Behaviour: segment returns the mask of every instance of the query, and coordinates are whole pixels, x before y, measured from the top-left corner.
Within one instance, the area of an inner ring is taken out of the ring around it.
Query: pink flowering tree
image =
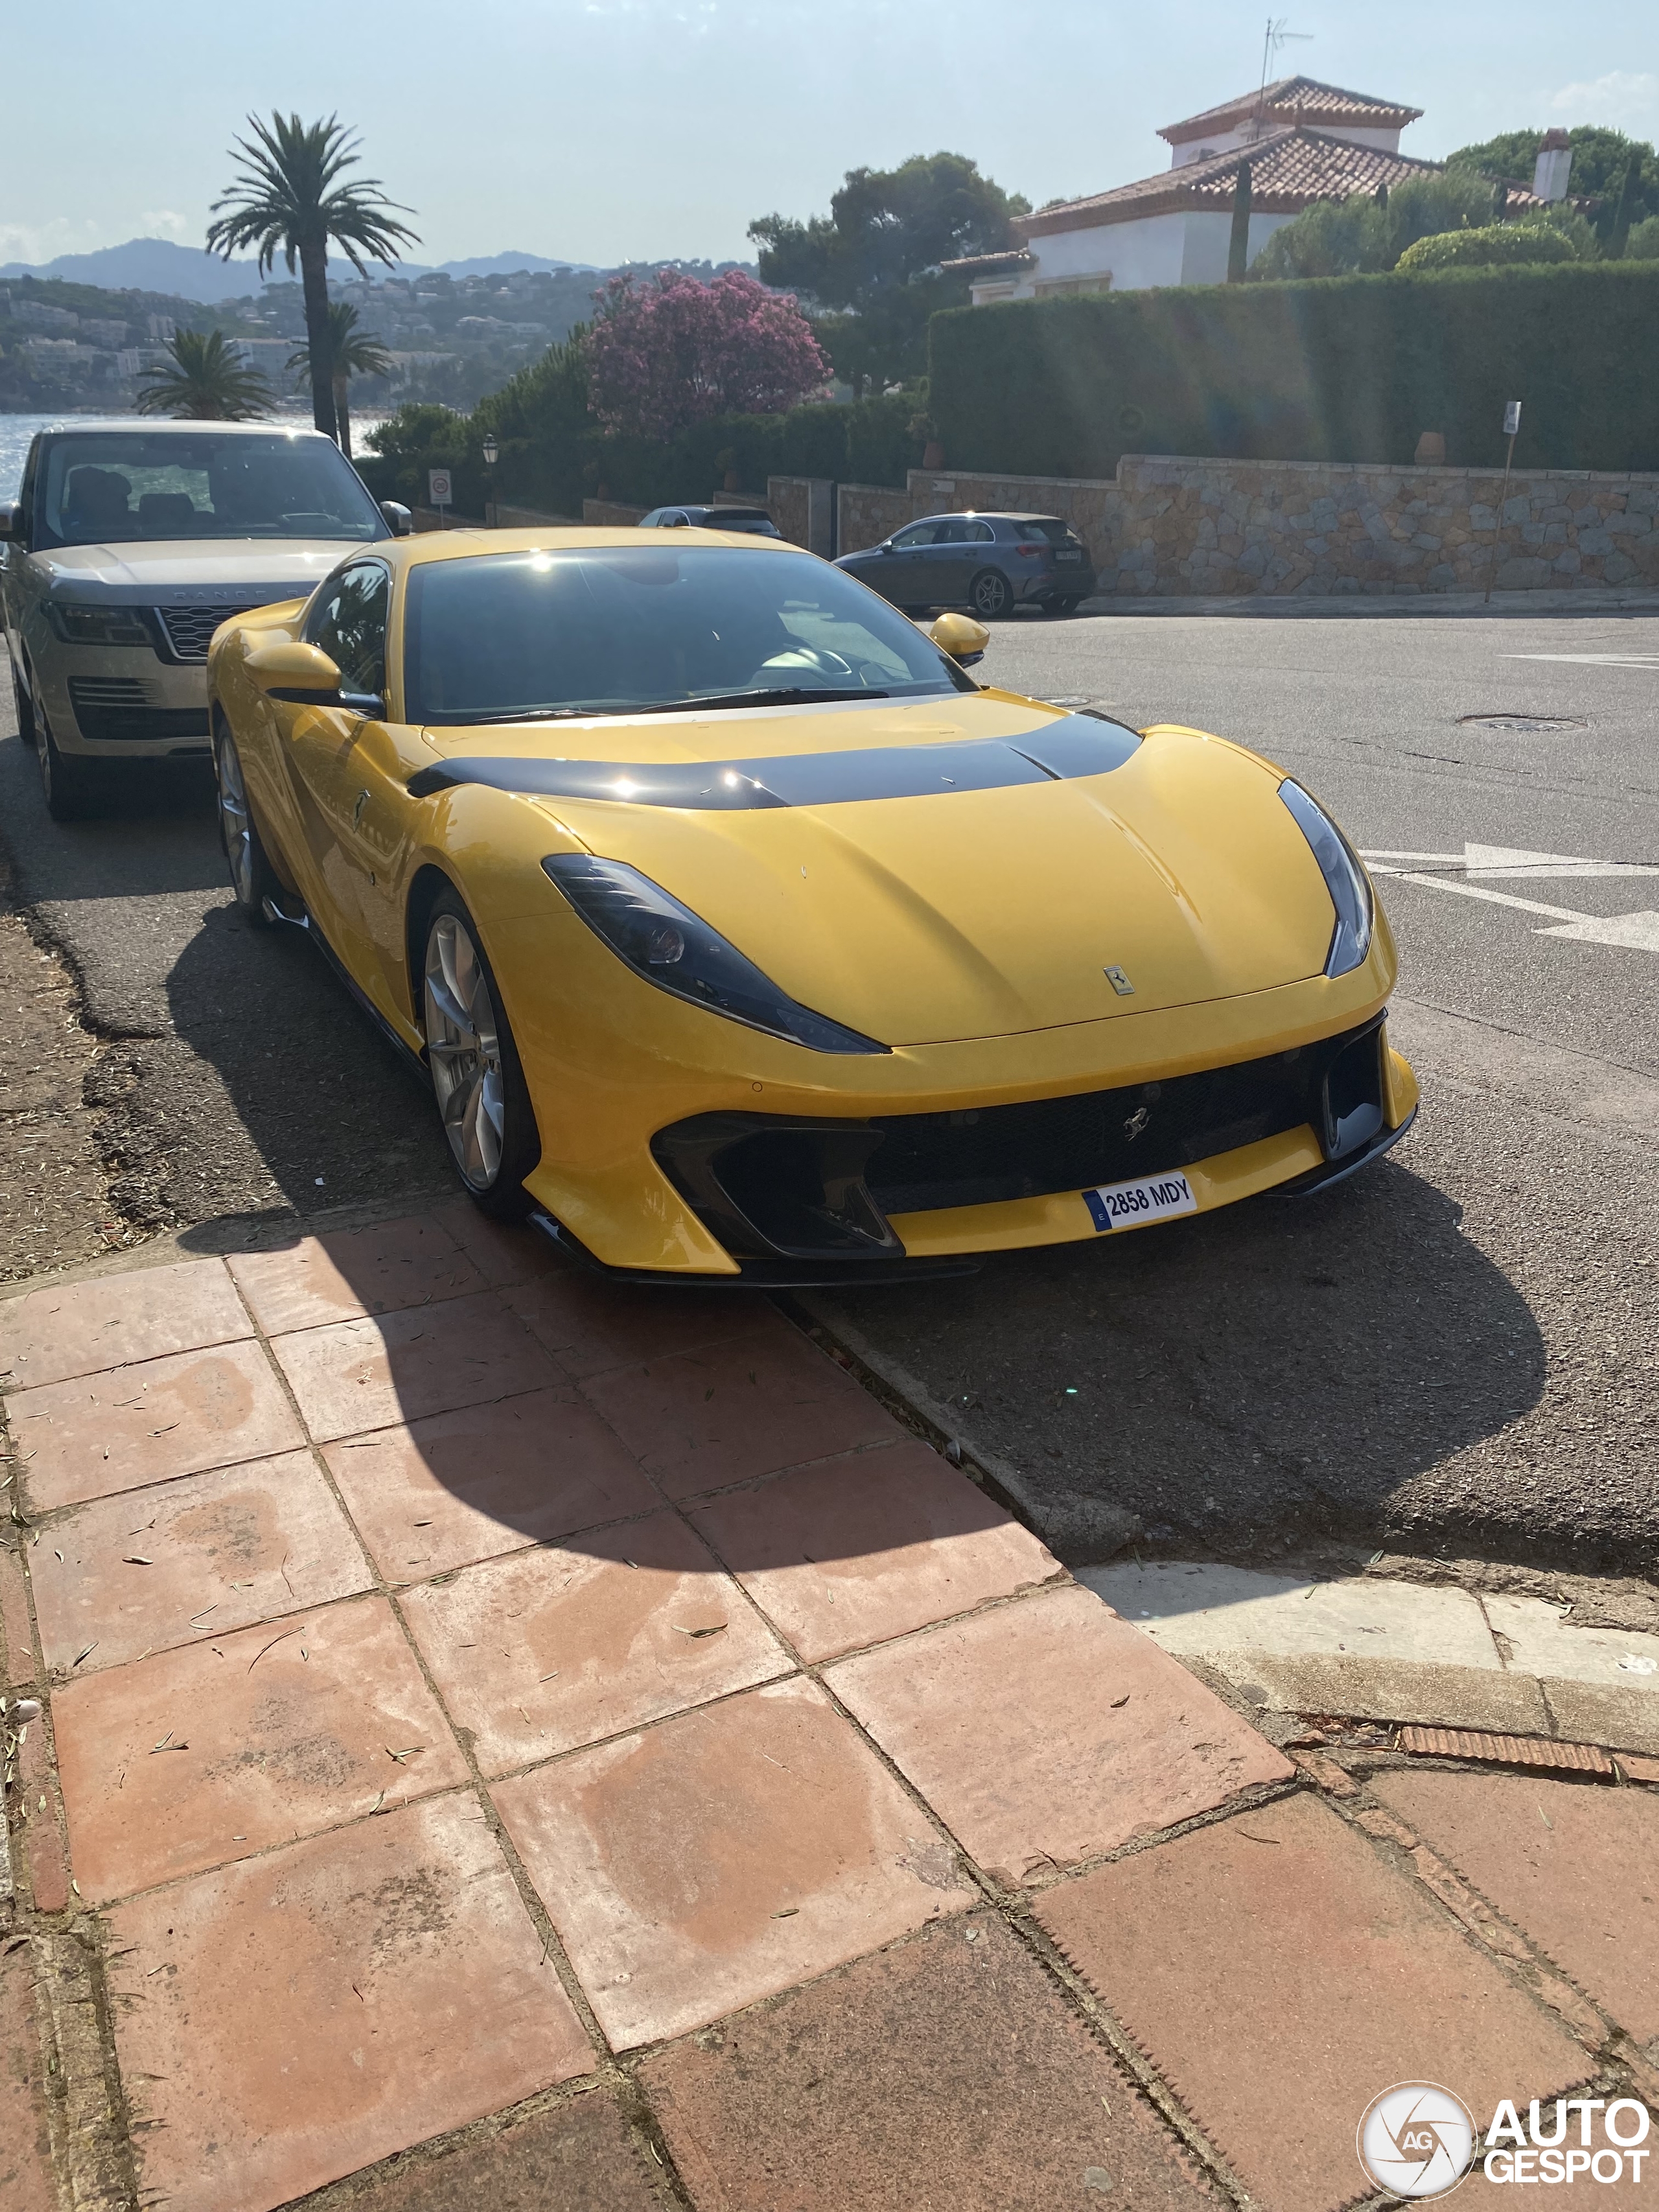
[[[605,428],[661,438],[719,414],[779,412],[796,404],[830,374],[828,362],[793,295],[776,295],[739,270],[726,271],[708,286],[666,268],[641,284],[631,272],[612,278],[599,295],[596,318],[586,339],[591,409]]]

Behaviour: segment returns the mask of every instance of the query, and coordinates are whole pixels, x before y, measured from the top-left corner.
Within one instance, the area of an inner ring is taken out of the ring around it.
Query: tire
[[[56,823],[81,821],[95,810],[95,771],[79,760],[67,759],[59,750],[43,711],[36,716],[36,752],[43,796],[49,816]]]
[[[237,748],[228,729],[221,725],[215,730],[214,755],[218,830],[236,904],[243,917],[253,927],[266,927],[265,898],[276,898],[281,889],[264,848],[250,806]]]
[[[458,894],[447,889],[438,896],[428,921],[422,967],[422,1020],[435,1102],[458,1173],[473,1202],[486,1214],[502,1221],[520,1218],[533,1203],[522,1183],[540,1159],[541,1143],[522,1067],[492,971],[470,914]]]
[[[1081,601],[1076,598],[1058,598],[1043,602],[1043,612],[1050,617],[1063,617],[1074,614]]]
[[[15,661],[10,665],[18,733],[24,745],[32,750],[37,746],[38,736],[32,699],[23,685],[20,672]]]
[[[1012,591],[1006,578],[997,570],[987,568],[975,575],[969,588],[969,606],[975,617],[984,621],[997,620],[1007,614],[1012,605]]]

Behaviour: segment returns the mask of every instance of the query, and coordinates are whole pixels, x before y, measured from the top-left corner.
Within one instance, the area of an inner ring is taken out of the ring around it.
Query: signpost
[[[441,513],[441,527],[447,527],[447,511],[452,502],[452,485],[450,471],[434,468],[428,471],[428,503]]]
[[[1509,400],[1505,405],[1502,428],[1508,440],[1504,470],[1487,586],[1484,603],[1490,604],[1498,560],[1499,534],[1502,530],[1516,439],[1520,427],[1522,404],[1521,400]]]

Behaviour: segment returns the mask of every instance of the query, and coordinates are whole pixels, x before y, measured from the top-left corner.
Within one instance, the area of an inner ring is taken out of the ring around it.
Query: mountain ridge
[[[46,264],[10,263],[0,267],[0,282],[26,276],[61,279],[110,289],[165,293],[210,305],[258,293],[264,282],[252,257],[226,260],[201,249],[155,238],[131,240],[122,245],[58,255]],[[382,273],[415,278],[437,274],[458,277],[511,273],[517,270],[578,271],[597,268],[599,264],[523,252],[510,252],[429,264],[403,261]],[[356,275],[348,262],[330,260],[329,275],[341,282]],[[287,281],[288,271],[280,256],[269,281]]]

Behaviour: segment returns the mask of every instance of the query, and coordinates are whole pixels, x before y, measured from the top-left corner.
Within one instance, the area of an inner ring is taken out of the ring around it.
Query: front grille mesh
[[[180,661],[205,662],[212,635],[221,623],[250,610],[246,602],[198,605],[162,605],[156,609],[174,658]]]
[[[69,687],[75,720],[82,737],[89,742],[155,742],[207,738],[210,733],[206,708],[169,708],[152,704],[142,679],[114,678],[70,678]]]

